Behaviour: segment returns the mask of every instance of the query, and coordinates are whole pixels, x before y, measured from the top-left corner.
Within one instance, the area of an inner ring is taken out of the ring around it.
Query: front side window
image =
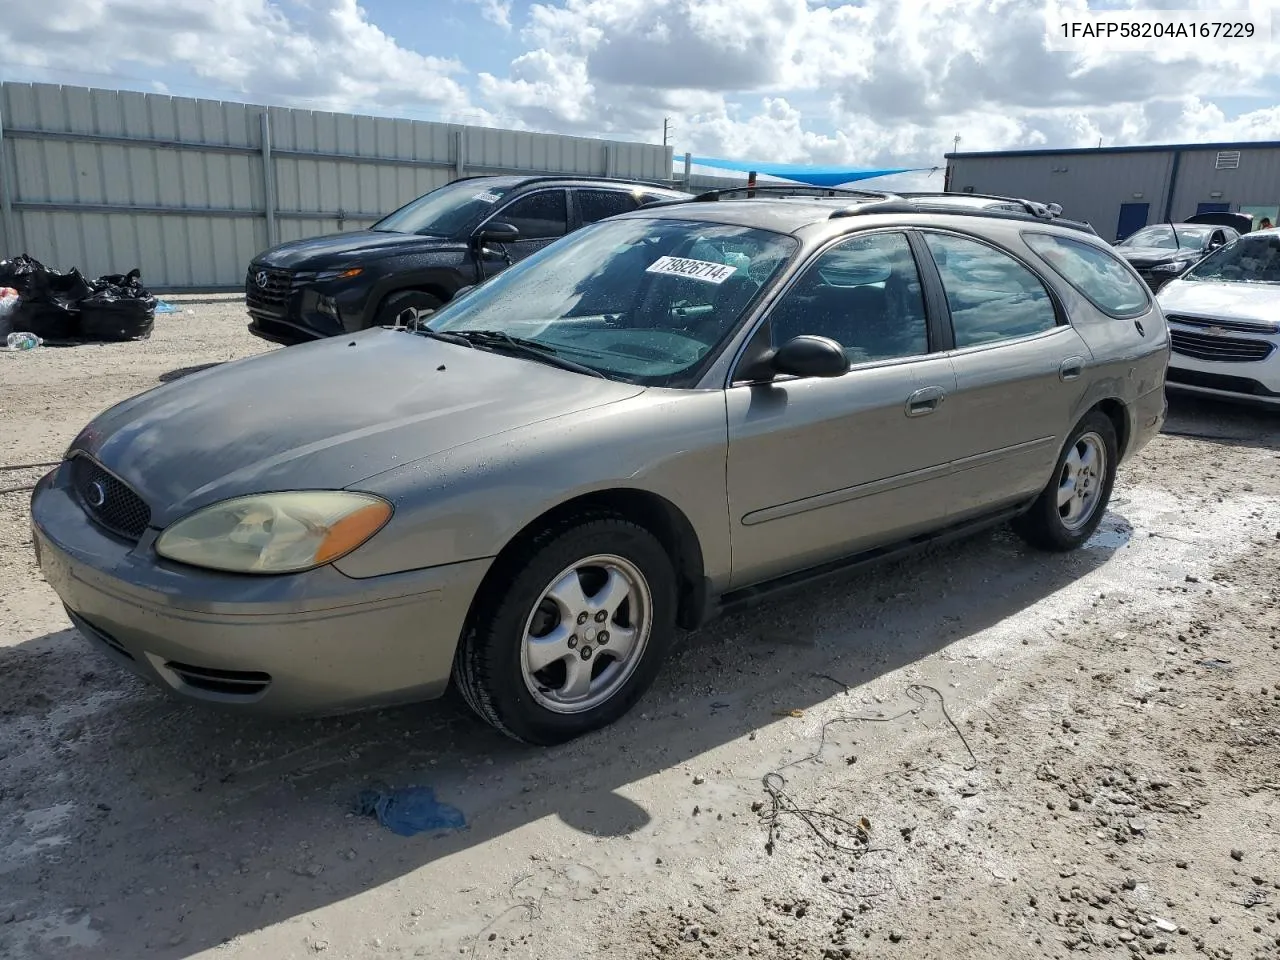
[[[637,199],[631,194],[616,190],[579,190],[576,194],[576,200],[579,217],[584,225],[634,210],[638,207]]]
[[[840,343],[853,364],[920,355],[929,352],[927,322],[919,273],[905,234],[883,233],[851,238],[821,253],[777,303],[769,317],[772,345],[777,347],[799,335],[819,335]]]
[[[1011,256],[983,243],[955,236],[926,232],[925,239],[939,271],[951,316],[956,347],[961,348],[1033,335],[1052,329],[1058,324],[1052,298],[1039,278]]]
[[[1144,313],[1149,307],[1147,288],[1114,254],[1096,245],[1056,235],[1042,234],[1023,234],[1027,245],[1099,309],[1113,317],[1128,318]]]
[[[1280,234],[1247,234],[1208,256],[1180,278],[1185,281],[1203,281],[1280,284]]]
[[[431,315],[428,332],[465,335],[492,332],[534,343],[560,357],[615,379],[653,386],[692,387],[704,365],[739,325],[762,289],[771,284],[799,247],[791,236],[753,228],[662,218],[628,218],[590,225],[524,259]]]
[[[565,190],[540,190],[517,199],[495,216],[494,220],[513,224],[520,232],[519,240],[541,240],[559,238],[568,232],[566,197]]]

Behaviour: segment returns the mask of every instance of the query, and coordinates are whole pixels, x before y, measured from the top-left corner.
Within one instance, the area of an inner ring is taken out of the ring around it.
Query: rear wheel
[[[406,325],[413,320],[423,318],[443,306],[443,301],[438,297],[425,291],[409,290],[395,293],[387,297],[380,306],[373,322],[372,326],[392,326],[399,322]]]
[[[1030,545],[1047,551],[1064,552],[1078,548],[1092,536],[1104,516],[1113,488],[1118,462],[1118,447],[1115,427],[1109,417],[1099,411],[1093,411],[1084,417],[1072,432],[1060,456],[1052,478],[1031,509],[1015,520],[1014,528]]]
[[[675,631],[676,581],[672,564],[660,542],[644,528],[614,515],[596,514],[555,524],[499,562],[503,566],[480,596],[455,660],[455,678],[467,702],[482,718],[515,740],[547,745],[563,742],[614,722],[633,706],[655,679]]]

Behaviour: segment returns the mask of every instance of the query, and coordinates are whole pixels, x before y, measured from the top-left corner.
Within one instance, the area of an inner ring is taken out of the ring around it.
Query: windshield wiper
[[[561,357],[553,347],[530,339],[514,337],[504,332],[488,330],[439,331],[423,328],[420,332],[447,342],[461,342],[474,347],[478,346],[498,352],[503,352],[541,362],[567,370],[599,378],[605,378],[601,372],[592,368]]]

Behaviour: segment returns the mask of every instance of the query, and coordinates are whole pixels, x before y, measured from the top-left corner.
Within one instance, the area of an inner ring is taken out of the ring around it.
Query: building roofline
[[[951,152],[944,154],[945,160],[964,159],[1069,156],[1075,155],[1156,153],[1182,151],[1268,149],[1280,149],[1280,140],[1263,141],[1190,143],[1112,147],[1047,149],[1018,149],[1003,151]]]

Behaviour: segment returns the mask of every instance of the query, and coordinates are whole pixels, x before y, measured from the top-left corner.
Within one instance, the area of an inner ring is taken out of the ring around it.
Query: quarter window
[[[520,230],[520,240],[537,240],[557,238],[567,233],[567,211],[565,190],[543,190],[517,199],[503,211],[495,216],[495,220],[511,223]]]
[[[961,348],[1033,335],[1052,329],[1058,324],[1052,298],[1038,277],[1010,256],[982,243],[955,236],[927,233],[925,239],[939,271],[950,311],[956,346]]]
[[[637,209],[637,202],[631,194],[622,191],[590,190],[581,190],[576,193],[576,200],[579,215],[583,224],[593,223],[600,220]]]
[[[1023,236],[1028,246],[1101,311],[1116,318],[1128,318],[1145,312],[1149,304],[1146,288],[1116,256],[1097,246],[1076,240],[1050,234],[1028,234]]]
[[[918,355],[928,353],[927,323],[919,274],[905,234],[885,233],[858,237],[843,242],[819,255],[778,303],[770,315],[772,343],[776,347],[800,335],[819,335],[836,341],[844,348],[852,364]]]

